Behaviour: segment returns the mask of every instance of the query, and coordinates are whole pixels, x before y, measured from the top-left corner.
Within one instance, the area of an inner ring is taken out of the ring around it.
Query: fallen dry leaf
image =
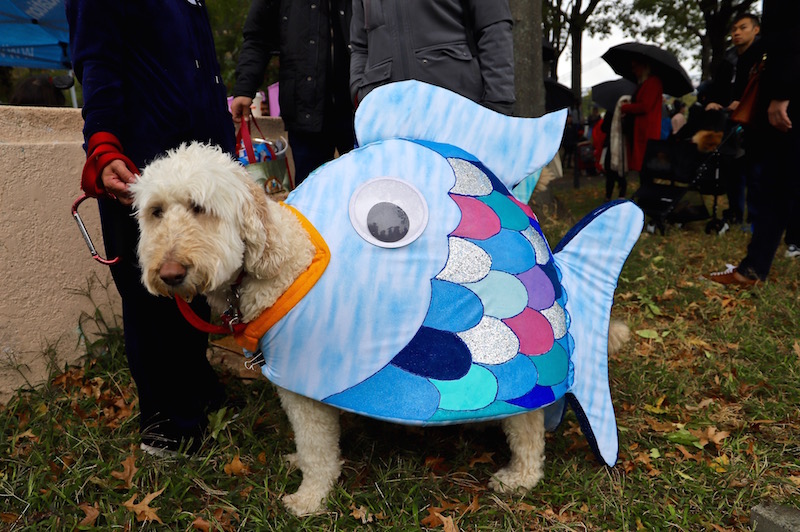
[[[352,510],[350,515],[356,519],[360,520],[364,524],[374,521],[372,517],[369,513],[366,507],[362,505],[360,507],[356,507],[355,504],[351,504],[350,509]]]
[[[163,523],[158,516],[157,513],[158,508],[152,508],[148,505],[164,491],[164,487],[156,492],[151,493],[146,496],[138,503],[133,503],[139,494],[134,494],[129,500],[124,502],[123,506],[134,513],[137,521],[156,521],[161,524]]]
[[[703,409],[710,405],[714,403],[714,400],[710,398],[707,398],[702,401],[696,406],[691,406],[687,405],[686,404],[685,409],[689,411],[695,411]]]
[[[493,457],[494,452],[484,452],[483,454],[477,457],[474,457],[470,460],[469,465],[470,468],[474,467],[475,464],[482,463],[494,464]]]
[[[241,462],[239,455],[236,455],[232,461],[224,466],[224,472],[230,476],[242,476],[250,473],[249,468],[246,464]]]
[[[13,523],[17,521],[19,517],[19,515],[14,513],[8,512],[0,512],[0,522],[5,523]]]
[[[673,431],[675,427],[674,423],[668,422],[661,422],[653,418],[649,417],[645,417],[645,420],[650,427],[656,432],[663,433],[668,433]]]
[[[444,516],[440,514],[437,514],[443,524],[444,532],[459,532],[459,528],[456,526],[452,517]]]
[[[533,506],[529,504],[523,502],[519,502],[514,508],[514,510],[524,511],[525,512],[530,512],[535,510],[537,509]]]
[[[726,455],[722,455],[713,459],[711,463],[712,468],[718,473],[722,473],[727,471],[729,464],[729,460]]]
[[[135,465],[135,458],[134,454],[130,454],[122,463],[123,471],[112,471],[111,476],[123,481],[125,488],[132,488],[132,479],[138,469]]]
[[[446,464],[444,458],[440,457],[435,457],[429,456],[425,458],[425,466],[431,470],[435,474],[442,475],[447,473],[450,471],[450,467]]]
[[[8,439],[16,444],[20,439],[26,438],[30,439],[34,443],[39,441],[39,438],[29,429],[15,436],[10,436]]]
[[[100,516],[99,506],[96,501],[92,507],[87,503],[83,503],[78,506],[85,513],[85,517],[78,523],[78,527],[85,526],[89,527],[94,526],[95,520]]]
[[[477,511],[480,509],[480,505],[478,501],[478,496],[474,495],[472,499],[470,504],[464,509],[464,513],[468,513],[466,512],[472,513]]]
[[[192,523],[193,529],[202,531],[203,532],[211,532],[211,523],[208,521],[198,516]]]
[[[442,525],[441,515],[439,512],[443,508],[430,507],[428,510],[428,516],[420,520],[420,524],[428,528],[435,528]]]

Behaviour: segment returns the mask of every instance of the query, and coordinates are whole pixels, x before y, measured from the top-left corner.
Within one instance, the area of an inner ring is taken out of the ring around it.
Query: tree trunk
[[[515,115],[526,117],[540,116],[544,114],[545,99],[543,77],[542,44],[542,0],[509,0],[514,26],[513,32],[514,46],[515,78],[515,92],[516,96]]]
[[[581,85],[582,81],[582,65],[581,61],[582,49],[582,39],[583,27],[573,23],[570,25],[571,45],[572,43],[571,51],[572,55],[571,59],[572,71],[571,77],[572,83],[572,91],[579,103],[582,97]]]
[[[708,35],[706,33],[701,40],[701,80],[705,80],[710,79],[712,70],[712,49]]]

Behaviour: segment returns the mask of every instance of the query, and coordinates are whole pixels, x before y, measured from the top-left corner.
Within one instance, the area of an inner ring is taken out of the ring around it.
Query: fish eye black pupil
[[[367,215],[367,225],[369,230],[373,237],[382,242],[392,243],[400,240],[409,232],[409,219],[405,211],[395,204],[388,202],[380,202],[373,206],[369,211]]]

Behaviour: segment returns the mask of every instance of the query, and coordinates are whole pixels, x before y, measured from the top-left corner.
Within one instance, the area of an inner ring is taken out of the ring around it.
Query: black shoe
[[[142,430],[140,448],[148,454],[163,458],[173,458],[191,455],[197,453],[202,446],[204,427],[198,426],[188,430],[179,430],[171,420],[156,421]]]

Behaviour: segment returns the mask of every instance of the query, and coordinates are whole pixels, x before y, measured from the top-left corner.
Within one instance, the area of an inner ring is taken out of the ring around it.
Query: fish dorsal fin
[[[566,111],[553,112],[540,118],[525,118],[511,117],[495,112],[449,90],[412,80],[387,84],[371,91],[360,104],[355,114],[355,131],[360,145],[393,138],[430,141],[456,146],[474,155],[482,162],[510,189],[552,160],[560,146],[566,118]]]

